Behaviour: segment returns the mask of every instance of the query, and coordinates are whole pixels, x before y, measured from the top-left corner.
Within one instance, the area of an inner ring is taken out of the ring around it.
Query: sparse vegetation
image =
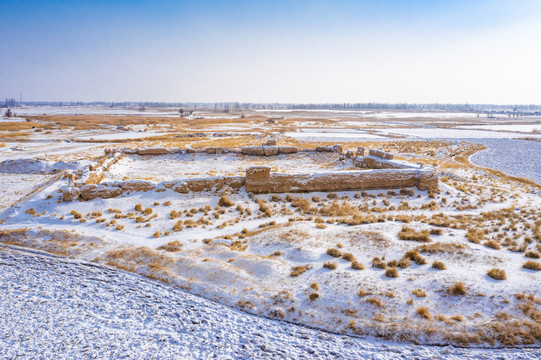
[[[487,273],[488,276],[496,280],[505,280],[507,279],[505,271],[502,269],[494,268],[490,270]]]

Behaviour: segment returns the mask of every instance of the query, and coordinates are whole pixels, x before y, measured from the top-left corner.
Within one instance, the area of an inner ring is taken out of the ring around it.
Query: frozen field
[[[470,130],[478,129],[482,130],[501,131],[520,132],[524,133],[541,132],[541,124],[511,124],[509,125],[480,125],[458,126],[457,128],[465,129]]]
[[[521,136],[520,134],[509,132],[500,132],[485,130],[447,129],[449,128],[420,127],[418,128],[404,128],[384,129],[380,129],[378,133],[385,134],[404,135],[411,138],[432,139],[467,139],[500,138],[515,138]]]
[[[472,139],[472,142],[476,142],[484,145],[489,148],[471,156],[471,161],[478,165],[499,170],[511,175],[528,178],[541,185],[541,143],[537,142],[520,140],[506,139]]]
[[[189,294],[159,282],[110,268],[38,253],[21,252],[0,248],[0,350],[2,357],[23,359],[40,358],[70,359],[79,358],[116,358],[139,359],[177,358],[256,359],[282,359],[286,358],[307,359],[321,358],[326,359],[410,359],[414,358],[477,359],[535,359],[541,356],[540,349],[501,349],[491,350],[419,346],[398,344],[372,339],[364,339],[335,335],[290,324],[249,315]]]

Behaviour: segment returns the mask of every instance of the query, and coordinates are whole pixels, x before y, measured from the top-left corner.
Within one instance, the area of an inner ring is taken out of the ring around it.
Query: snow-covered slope
[[[1,248],[0,256],[0,358],[34,358],[131,358],[135,359],[160,358],[195,358],[244,359],[323,358],[336,359],[345,358],[396,359],[429,358],[462,359],[468,358],[535,359],[541,356],[540,349],[461,349],[450,347],[436,347],[395,344],[379,340],[354,338],[327,333],[291,324],[249,315],[189,294],[159,282],[110,268],[35,252],[23,252],[19,249]]]

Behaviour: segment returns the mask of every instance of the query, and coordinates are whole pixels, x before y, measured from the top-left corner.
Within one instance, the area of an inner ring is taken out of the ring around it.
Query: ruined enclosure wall
[[[427,190],[436,188],[438,184],[437,175],[430,171],[426,171],[411,169],[398,170],[392,169],[383,169],[379,170],[353,171],[320,173],[312,174],[284,174],[259,172],[255,174],[247,172],[245,188],[247,192],[262,193],[310,192],[323,191],[321,192],[336,191],[350,191],[374,189],[388,189],[393,188],[416,187],[422,190]]]

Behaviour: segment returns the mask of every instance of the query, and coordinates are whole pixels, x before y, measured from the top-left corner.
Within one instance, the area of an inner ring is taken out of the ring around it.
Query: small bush
[[[321,229],[325,229],[328,227],[324,224],[322,224],[318,223],[317,225],[316,223],[316,228]]]
[[[439,261],[434,261],[432,265],[432,268],[439,270],[446,270],[446,267],[444,263]]]
[[[171,205],[171,201],[165,201],[163,204],[163,206],[170,206]]]
[[[537,271],[541,271],[541,263],[535,261],[529,260],[531,261],[528,261],[522,266],[523,268],[532,270]]]
[[[421,289],[416,289],[411,292],[417,297],[426,297],[426,292]]]
[[[154,238],[159,238],[161,235],[162,234],[158,231],[156,231],[153,235]]]
[[[352,261],[351,265],[351,269],[352,268],[356,270],[364,270],[365,268],[365,266],[363,264],[356,261]]]
[[[333,257],[338,258],[342,256],[342,253],[337,249],[333,248],[329,248],[328,250],[327,248],[326,254]]]
[[[143,212],[144,215],[148,215],[152,214],[153,211],[152,208],[146,208]]]
[[[465,285],[461,282],[454,282],[456,283],[452,286],[448,288],[448,293],[455,296],[461,296],[465,295],[467,291]]]
[[[134,211],[142,212],[143,210],[143,208],[141,204],[136,204],[134,208],[136,210]]]
[[[227,197],[226,195],[222,195],[218,202],[219,206],[226,207],[230,207],[234,205],[234,202]]]
[[[388,268],[385,272],[385,276],[391,278],[395,278],[399,277],[399,275],[398,271],[396,267],[392,267],[394,268]]]
[[[428,308],[424,307],[419,307],[416,309],[416,313],[422,317],[422,318],[427,319],[431,319],[432,317]]]
[[[430,231],[430,235],[441,235],[443,234],[443,230],[441,229],[431,229]]]
[[[309,296],[310,300],[313,301],[317,299],[318,297],[319,299],[319,294],[318,294],[314,292],[315,293],[311,293]]]
[[[337,268],[337,264],[333,262],[326,262],[323,264],[323,268],[326,268],[331,270],[335,270]]]
[[[116,231],[117,229],[119,231],[124,229],[124,225],[117,225],[116,227]]]
[[[319,287],[317,283],[312,283],[310,287],[315,290],[317,290],[315,291],[319,290]]]
[[[489,270],[487,273],[488,276],[496,280],[506,280],[506,274],[504,270],[502,269],[492,268],[494,269]]]

